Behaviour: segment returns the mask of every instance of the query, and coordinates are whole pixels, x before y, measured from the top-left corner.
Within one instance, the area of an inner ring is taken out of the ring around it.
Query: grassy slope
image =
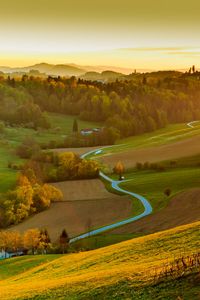
[[[178,281],[168,282],[154,286],[152,284],[152,277],[155,268],[162,268],[163,264],[170,261],[179,256],[181,252],[186,254],[198,251],[200,244],[199,239],[200,221],[192,224],[179,227],[170,230],[131,240],[107,247],[92,251],[58,257],[54,256],[50,256],[50,262],[46,262],[47,256],[42,256],[17,258],[1,262],[0,263],[0,282],[1,298],[5,300],[18,299],[123,299],[134,299],[151,300],[155,299],[170,300],[177,299],[178,296],[184,296],[184,299],[188,299],[194,300],[198,299],[199,293],[197,286],[187,278]],[[27,271],[25,270],[28,263],[30,267],[30,259],[38,261]],[[6,271],[11,263],[15,266],[10,273]]]
[[[169,200],[164,194],[164,190],[167,188],[170,188],[172,192],[171,197],[172,197],[179,192],[195,187],[199,187],[200,168],[177,168],[162,172],[148,171],[142,171],[138,172],[136,171],[126,175],[126,179],[132,179],[129,181],[121,184],[121,187],[130,191],[140,194],[148,199],[152,205],[155,211],[159,210],[166,206]]]
[[[20,161],[12,151],[10,147],[7,145],[0,143],[0,193],[6,191],[14,186],[16,180],[16,176],[17,172],[8,168],[8,162],[14,160],[15,162]]]
[[[26,137],[30,137],[34,138],[37,142],[44,143],[54,140],[57,141],[62,141],[72,130],[73,122],[75,117],[58,114],[50,113],[48,115],[53,128],[49,130],[36,131],[32,129],[17,127],[7,127],[3,136],[0,136],[0,193],[4,192],[11,188],[14,184],[16,180],[16,176],[17,172],[10,170],[7,166],[9,162],[19,163],[21,161],[15,154],[15,149]],[[78,120],[79,129],[83,128],[101,126],[101,124],[96,122],[90,122]],[[59,129],[57,132],[55,128]]]
[[[165,171],[146,170],[142,170],[130,169],[125,173],[125,180],[128,180],[128,182],[121,183],[121,187],[125,189],[142,195],[148,199],[151,203],[155,211],[159,210],[163,208],[168,204],[169,200],[179,193],[186,190],[199,187],[200,165],[200,153],[199,155],[191,156],[178,159],[174,161],[177,165],[171,166],[171,161],[162,161],[157,164],[164,167]],[[133,204],[133,208],[137,214],[141,213],[143,211],[143,207],[138,199],[134,199]],[[115,193],[120,194],[122,193],[113,190],[109,182],[102,180],[109,191]],[[169,198],[164,195],[164,190],[167,188],[171,188],[171,194]],[[113,174],[111,176],[114,180],[118,180],[118,176]]]
[[[51,129],[47,130],[36,131],[32,129],[18,127],[12,128],[11,127],[6,129],[5,138],[10,143],[15,146],[19,144],[21,142],[28,136],[29,136],[33,137],[36,141],[41,142],[48,142],[52,140],[63,140],[64,137],[72,132],[73,122],[76,117],[74,116],[51,113],[47,113],[50,120],[51,125],[52,125]],[[82,128],[93,127],[102,126],[102,124],[97,122],[90,122],[78,120],[79,131]]]
[[[148,133],[119,140],[116,145],[117,146],[112,146],[104,149],[102,153],[102,155],[110,154],[120,152],[126,151],[130,149],[144,148],[147,147],[157,146],[161,145],[175,142],[179,140],[186,139],[199,134],[200,132],[200,123],[195,123],[193,128],[188,127],[186,123],[183,123],[179,124],[173,124],[169,125],[162,129],[157,130],[153,132]],[[97,156],[100,158],[101,154]]]
[[[49,117],[52,125],[52,129],[45,131],[35,131],[31,129],[23,128],[7,128],[4,135],[1,140],[0,147],[0,179],[5,178],[7,180],[2,180],[0,186],[0,193],[5,191],[11,187],[12,187],[16,177],[16,172],[12,172],[7,168],[7,164],[9,161],[14,162],[19,162],[19,161],[14,153],[14,149],[28,136],[33,137],[36,141],[41,142],[48,142],[52,140],[61,141],[64,137],[71,132],[74,118],[73,116],[68,116],[59,114],[49,113]],[[200,131],[200,127],[197,122],[194,129],[187,127],[186,124],[180,124],[170,125],[163,129],[150,133],[128,138],[129,139],[120,140],[119,143],[124,145],[120,145],[116,147],[105,149],[103,153],[109,153],[122,152],[130,148],[144,147],[154,145],[159,145],[163,143],[168,143],[177,139],[182,138],[186,138],[199,133]],[[101,124],[96,122],[90,122],[78,120],[79,129],[83,128],[101,126]],[[57,132],[55,128],[59,129]],[[154,136],[158,136],[155,139]]]

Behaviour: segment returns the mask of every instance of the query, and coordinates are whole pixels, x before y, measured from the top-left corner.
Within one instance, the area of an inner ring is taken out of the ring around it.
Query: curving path
[[[101,171],[99,173],[100,177],[111,183],[112,188],[123,193],[131,196],[135,198],[139,199],[144,207],[144,212],[141,214],[134,217],[129,218],[122,221],[117,222],[113,224],[104,226],[98,229],[96,229],[78,236],[71,239],[70,238],[70,243],[86,238],[92,236],[102,233],[111,229],[114,229],[118,227],[123,225],[128,224],[152,213],[152,207],[150,203],[149,203],[147,199],[140,195],[123,189],[119,186],[120,183],[125,182],[128,180],[118,181],[114,180],[109,177],[106,175]],[[82,155],[81,154],[81,158],[85,158],[87,156],[91,154],[97,155],[101,153],[103,149],[96,149],[98,150],[93,150],[89,152]]]
[[[94,230],[91,231],[70,239],[70,243],[92,236],[102,233],[111,229],[114,229],[123,225],[125,225],[133,222],[134,221],[138,220],[152,213],[152,207],[150,203],[149,203],[147,199],[140,195],[123,189],[118,185],[122,183],[122,182],[126,182],[126,180],[121,181],[117,181],[112,179],[106,175],[101,171],[100,170],[99,176],[100,174],[100,177],[107,181],[111,183],[112,188],[115,190],[131,196],[140,200],[144,208],[144,212],[141,214],[134,217],[129,218],[125,220],[117,222],[113,224],[101,227],[101,228]],[[109,148],[108,146],[104,146],[99,149],[93,150],[90,151],[82,155],[81,154],[81,158],[85,158],[90,155],[93,154],[94,156],[98,155],[102,153],[104,148]],[[192,125],[200,121],[193,121],[186,124],[186,125],[191,128],[195,128],[196,127]],[[120,145],[115,145],[116,147]],[[109,147],[113,147],[115,146],[111,146]]]
[[[195,128],[196,127],[192,125],[199,122],[199,120],[196,121],[194,121],[187,123],[187,126],[191,128]]]

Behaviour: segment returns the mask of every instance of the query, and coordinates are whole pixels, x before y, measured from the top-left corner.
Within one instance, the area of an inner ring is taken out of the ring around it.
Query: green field
[[[5,191],[9,188],[12,187],[16,177],[16,171],[11,171],[7,168],[8,162],[19,163],[20,161],[15,154],[16,147],[27,137],[31,137],[40,143],[47,143],[51,141],[62,141],[72,130],[73,122],[75,117],[52,113],[48,113],[48,116],[52,125],[52,128],[48,130],[40,130],[36,131],[32,129],[17,127],[7,127],[4,134],[0,138],[0,177],[1,181],[0,186],[0,193]],[[106,148],[103,150],[103,154],[118,152],[122,152],[131,148],[146,147],[152,145],[158,145],[164,143],[172,142],[180,138],[186,138],[199,133],[200,129],[199,123],[195,123],[193,129],[185,125],[187,124],[180,124],[170,125],[163,129],[154,132],[133,137],[118,141],[119,145],[117,146]],[[84,128],[102,126],[102,124],[97,122],[90,122],[78,120],[79,129]]]
[[[51,254],[53,255],[48,255],[26,256],[16,257],[15,259],[11,259],[5,260],[0,261],[0,270],[1,268],[0,277],[0,281],[19,274],[23,271],[24,272],[28,271],[28,270],[45,263],[47,263],[59,258],[59,255]]]
[[[8,162],[10,162],[12,161],[16,163],[19,163],[21,160],[15,155],[14,150],[13,148],[6,144],[2,143],[0,143],[0,193],[5,192],[9,189],[10,189],[14,186],[16,181],[17,171],[13,170],[8,168]]]
[[[71,300],[80,299],[115,299],[119,300],[123,299],[160,300],[173,300],[177,299],[198,300],[199,298],[198,278],[195,271],[184,275],[180,278],[166,279],[163,282],[154,284],[153,277],[156,272],[163,269],[163,265],[167,263],[172,262],[177,258],[199,251],[200,244],[199,239],[200,221],[192,224],[179,227],[166,231],[142,237],[137,238],[99,249],[86,252],[64,255],[65,256],[55,255],[30,256],[8,259],[0,262],[0,283],[1,299],[7,300],[18,299],[67,299]]]
[[[15,164],[22,162],[16,155],[15,152],[16,147],[27,137],[32,137],[36,142],[41,143],[47,143],[51,141],[63,141],[65,137],[71,133],[74,119],[74,116],[69,116],[58,114],[50,113],[48,114],[51,124],[52,124],[52,128],[48,130],[40,130],[36,131],[32,129],[25,128],[19,127],[6,127],[4,134],[0,136],[0,193],[4,192],[13,187],[16,180],[16,176],[17,172],[8,168],[8,162],[11,162]],[[83,128],[92,127],[102,126],[102,124],[78,120],[79,129]]]
[[[131,181],[122,183],[120,186],[125,189],[141,195],[148,199],[152,205],[154,211],[157,211],[165,207],[168,203],[171,197],[182,191],[192,188],[199,187],[200,168],[182,168],[170,169],[162,172],[154,171],[137,171],[130,173],[126,173],[126,179]],[[170,197],[164,196],[164,191],[166,188],[170,188],[172,192]]]
[[[140,135],[131,137],[125,139],[121,139],[117,142],[115,146],[107,147],[104,148],[102,154],[99,154],[98,157],[105,155],[111,154],[113,153],[126,151],[130,149],[144,148],[146,147],[157,146],[165,144],[172,143],[176,141],[192,137],[193,136],[200,134],[200,122],[193,124],[194,128],[192,128],[188,127],[186,123],[177,124],[173,124],[169,125],[162,129],[156,130],[156,131]],[[91,154],[88,158],[93,156]]]
[[[62,129],[60,131],[61,134],[70,134],[72,131],[73,123],[74,119],[77,119],[78,123],[78,126],[79,130],[86,128],[97,127],[102,127],[102,123],[100,122],[92,122],[80,120],[75,116],[57,114],[53,113],[49,113],[48,115],[53,128],[58,128]]]
[[[59,141],[61,141],[68,135],[72,132],[73,122],[76,117],[76,116],[63,115],[59,114],[51,113],[47,113],[48,116],[52,127],[48,130],[39,129],[38,131],[31,129],[19,127],[7,127],[3,138],[7,141],[13,146],[15,146],[22,142],[27,136],[30,136],[36,140],[37,142],[42,143],[48,142],[52,140]],[[102,126],[102,124],[97,122],[89,122],[80,120],[76,120],[78,121],[79,130],[83,128],[94,127]]]
[[[141,236],[143,234],[109,234],[107,231],[106,234],[101,234],[96,236],[92,236],[79,241],[73,243],[72,245],[72,249],[75,249],[92,250],[107,246],[112,245]]]
[[[166,207],[170,200],[177,194],[188,189],[196,188],[200,186],[199,177],[200,179],[200,155],[193,156],[177,159],[174,166],[171,165],[171,161],[164,161],[157,164],[160,165],[164,168],[164,171],[150,170],[142,170],[130,169],[124,174],[126,182],[121,183],[120,187],[124,189],[141,195],[145,197],[151,204],[153,208],[154,212]],[[141,214],[144,210],[143,206],[139,200],[133,197],[133,204],[132,208],[133,212],[133,216]],[[106,189],[112,193],[122,195],[122,193],[114,190],[111,186],[110,182],[103,179],[102,180],[105,185]],[[171,193],[170,198],[163,194],[166,188],[171,188]],[[118,180],[118,176],[114,174],[109,174],[113,179]]]

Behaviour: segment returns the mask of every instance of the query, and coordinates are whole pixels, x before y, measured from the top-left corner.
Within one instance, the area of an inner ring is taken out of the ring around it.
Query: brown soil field
[[[153,162],[166,160],[195,155],[200,153],[200,136],[194,136],[192,138],[160,146],[152,147],[141,149],[133,149],[126,151],[122,153],[115,153],[101,157],[102,162],[109,165],[112,167],[119,161],[122,161],[126,168],[130,168],[135,167],[136,162],[147,162],[145,161]]]
[[[106,199],[91,200],[79,201],[67,201],[52,203],[51,207],[47,210],[37,214],[24,221],[24,222],[15,226],[10,227],[10,230],[17,230],[22,233],[27,230],[33,228],[47,228],[48,231],[52,240],[52,241],[56,241],[61,231],[65,228],[71,238],[72,237],[78,235],[94,228],[100,227],[104,225],[111,224],[126,218],[130,217],[132,210],[132,201],[125,196],[117,196],[110,194],[110,197]]]
[[[109,232],[113,234],[132,233],[142,233],[147,234],[156,232],[172,228],[177,226],[191,223],[200,220],[200,188],[197,188],[180,193],[174,197],[166,208],[152,215],[142,218],[142,219]]]
[[[81,180],[67,181],[55,183],[51,184],[53,185],[61,190],[63,194],[64,198],[63,200],[66,201],[89,200],[96,199],[104,199],[108,198],[108,199],[113,195],[107,191],[103,183],[98,179],[91,179],[89,180]]]

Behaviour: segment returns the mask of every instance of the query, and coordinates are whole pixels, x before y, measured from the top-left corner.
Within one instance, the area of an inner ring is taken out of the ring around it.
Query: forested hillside
[[[132,74],[132,76],[127,76],[127,80],[111,82],[89,81],[78,79],[72,77],[67,79],[62,77],[44,79],[25,76],[24,74],[22,78],[14,79],[2,77],[0,83],[0,100],[1,104],[0,113],[0,118],[11,124],[15,124],[22,123],[28,126],[39,127],[46,127],[51,126],[45,116],[44,111],[55,112],[66,114],[77,115],[83,120],[94,121],[103,121],[107,127],[112,127],[119,131],[121,137],[133,135],[154,130],[163,127],[169,123],[176,123],[194,120],[200,118],[200,84],[198,71],[192,74],[188,73],[183,74],[176,72],[156,72],[158,73],[140,74]]]
[[[16,86],[15,80],[9,78],[5,81],[0,81],[0,120],[3,121],[9,125],[24,125],[27,127],[35,129],[39,127],[48,129],[51,126],[47,118],[38,105],[35,103],[33,98],[29,91],[21,86],[20,85]]]

